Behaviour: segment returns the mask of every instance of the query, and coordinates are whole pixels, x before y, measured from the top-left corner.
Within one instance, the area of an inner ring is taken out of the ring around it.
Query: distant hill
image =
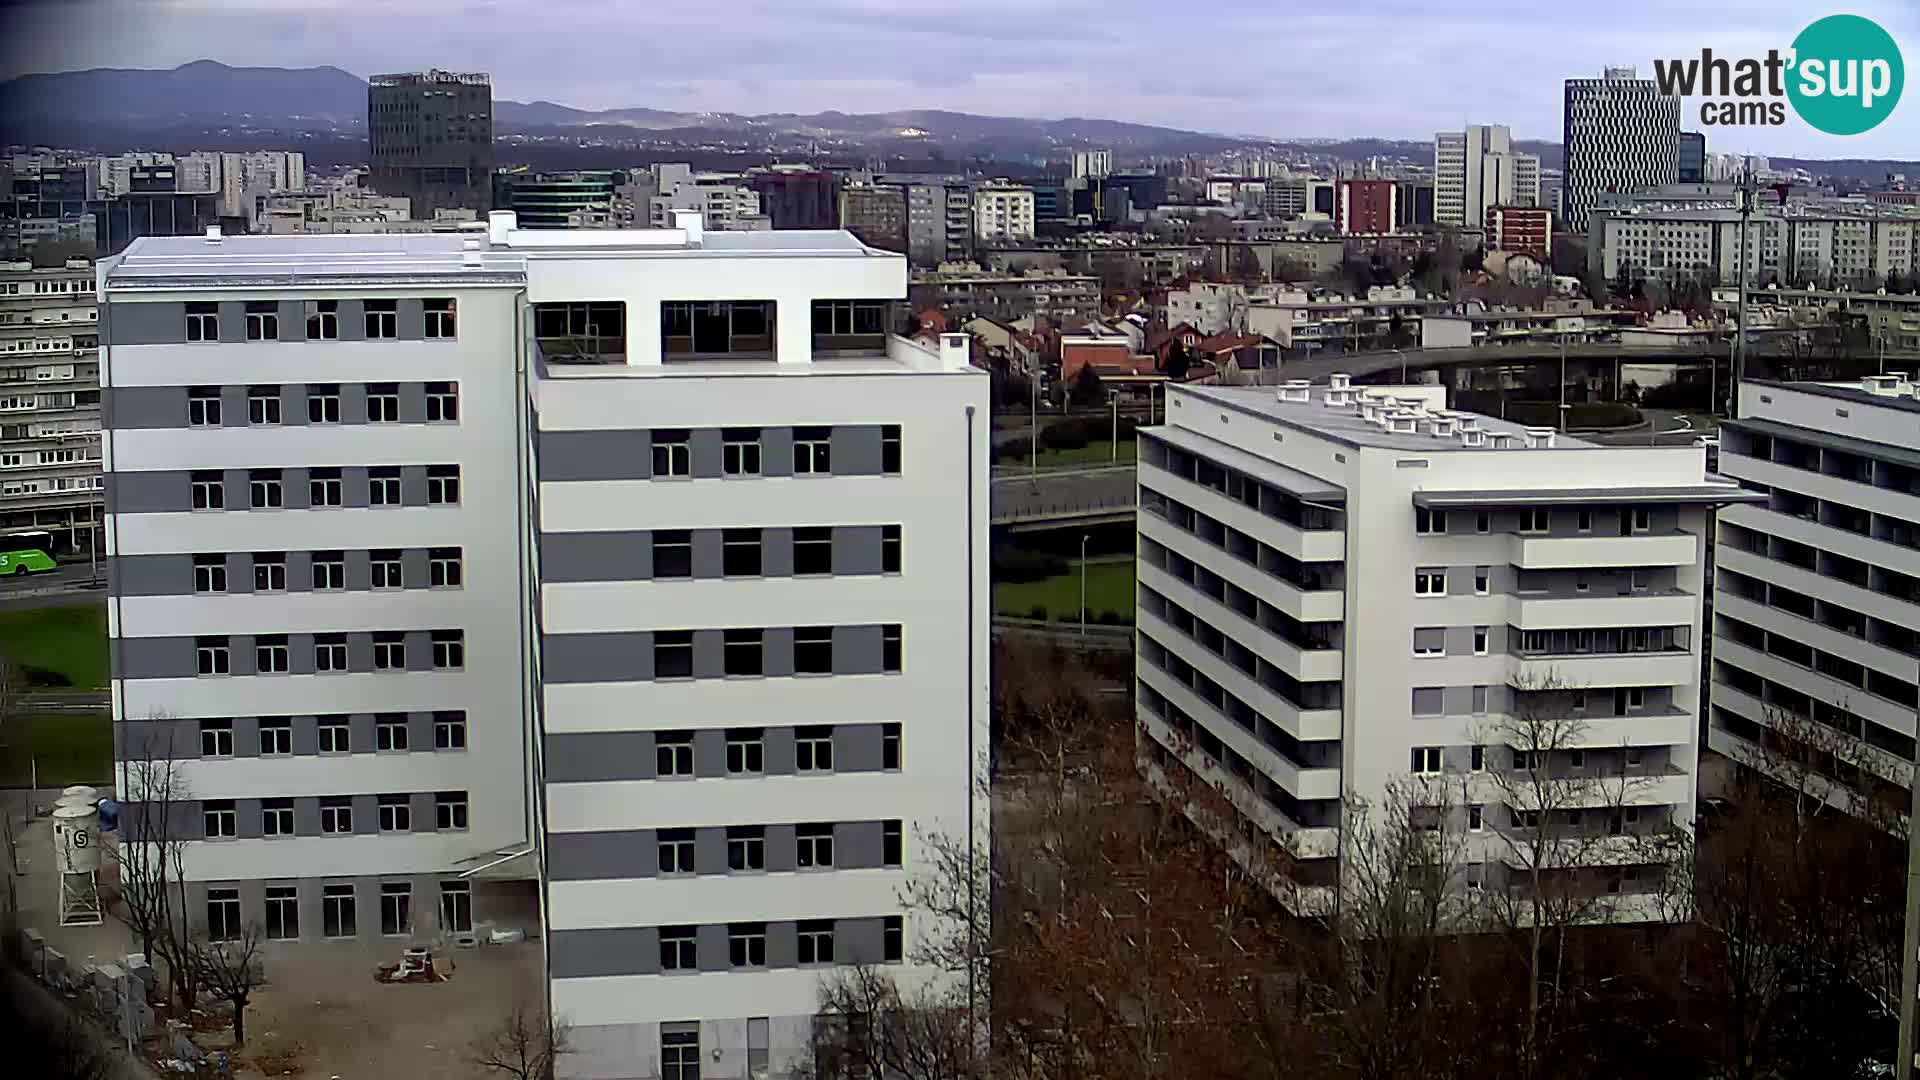
[[[352,125],[365,126],[366,81],[338,68],[236,68],[205,59],[168,70],[104,69],[21,76],[0,84],[0,115],[8,126],[44,127],[52,124],[161,123],[229,121],[304,130],[330,130]]]

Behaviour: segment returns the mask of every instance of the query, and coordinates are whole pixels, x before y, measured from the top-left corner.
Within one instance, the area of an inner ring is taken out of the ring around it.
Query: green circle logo
[[[1793,67],[1788,78],[1788,95],[1796,112],[1811,126],[1830,135],[1852,135],[1871,130],[1891,114],[1900,97],[1905,79],[1900,51],[1892,37],[1874,21],[1855,15],[1834,15],[1820,19],[1804,29],[1793,42]]]

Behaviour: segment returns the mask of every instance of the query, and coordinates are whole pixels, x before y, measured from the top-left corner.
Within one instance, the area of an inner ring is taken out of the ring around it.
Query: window
[[[279,469],[258,469],[249,471],[249,499],[251,509],[277,509],[284,507],[284,499],[281,474]]]
[[[1445,534],[1446,530],[1446,514],[1444,510],[1434,510],[1423,507],[1416,507],[1416,533],[1423,535]]]
[[[430,422],[443,423],[457,422],[459,418],[458,391],[457,383],[448,381],[427,382],[425,389],[426,420]]]
[[[440,912],[442,932],[461,933],[471,933],[473,928],[470,886],[464,881],[448,881],[440,883]]]
[[[1490,531],[1491,517],[1490,513],[1483,511],[1476,514],[1476,533],[1485,534]]]
[[[261,674],[285,674],[290,672],[290,648],[286,635],[262,635],[255,638],[255,653],[256,673]]]
[[[369,480],[369,503],[375,506],[398,506],[402,504],[401,472],[400,467],[372,467],[368,470]]]
[[[373,636],[373,666],[375,670],[392,671],[402,671],[406,670],[405,637],[404,632],[376,632]]]
[[[365,338],[370,339],[391,339],[397,337],[397,300],[367,300],[363,302]]]
[[[207,800],[202,803],[202,808],[204,835],[206,839],[230,839],[237,836],[237,814],[233,800]]]
[[[726,736],[727,744],[727,770],[730,775],[760,775],[764,769],[764,734],[762,729],[754,728],[728,729]]]
[[[764,923],[729,924],[729,961],[733,968],[757,968],[766,966],[766,927]]]
[[[1485,715],[1488,711],[1489,687],[1484,685],[1472,686],[1471,711],[1476,715]]]
[[[1647,508],[1640,507],[1631,509],[1630,516],[1630,528],[1632,532],[1646,532],[1650,530],[1651,523],[1650,512]]]
[[[219,510],[224,508],[224,487],[221,472],[210,471],[196,471],[191,474],[191,505],[193,510]]]
[[[691,631],[655,631],[653,641],[654,675],[656,679],[689,678],[693,677],[693,648]]]
[[[198,594],[208,594],[225,593],[227,589],[227,580],[226,557],[220,554],[198,554],[193,557],[194,591]]]
[[[1487,595],[1490,590],[1490,567],[1481,566],[1475,568],[1474,583],[1474,590],[1476,595]]]
[[[411,832],[411,811],[410,796],[403,794],[379,795],[378,800],[378,827],[380,832]]]
[[[323,934],[329,938],[344,938],[356,936],[354,886],[350,884],[323,885]]]
[[[723,530],[723,574],[728,577],[745,576],[759,576],[762,572],[762,539],[761,530],[754,528],[733,528]]]
[[[1416,570],[1414,578],[1414,590],[1416,595],[1431,596],[1446,594],[1446,573],[1445,569],[1426,568]]]
[[[1469,805],[1468,810],[1468,830],[1472,832],[1482,831],[1484,818],[1482,805]]]
[[[1413,655],[1418,656],[1441,656],[1445,653],[1444,628],[1436,627],[1426,627],[1413,630]]]
[[[1520,520],[1519,529],[1520,533],[1537,534],[1548,532],[1550,525],[1550,511],[1546,509],[1534,508],[1529,508],[1520,510]]]
[[[798,772],[819,772],[830,771],[833,767],[833,735],[831,726],[808,726],[796,728],[795,757],[795,767]]]
[[[831,470],[831,427],[799,427],[794,430],[793,452],[794,456],[793,471],[795,475],[816,474],[828,474]]]
[[[832,529],[828,527],[805,527],[794,529],[793,572],[797,575],[824,575],[833,573],[833,546]]]
[[[1438,774],[1442,767],[1442,750],[1438,747],[1413,747],[1411,754],[1411,771],[1416,774]]]
[[[282,756],[291,754],[291,719],[286,717],[262,717],[258,723],[259,746],[261,756]]]
[[[1569,751],[1568,756],[1568,763],[1571,768],[1579,769],[1585,767],[1585,751],[1581,749],[1574,749]]]
[[[652,476],[657,477],[690,477],[690,453],[689,432],[684,429],[659,429],[653,431],[651,441],[652,463]]]
[[[464,669],[464,633],[460,630],[435,630],[431,635],[433,667],[438,670],[457,670]]]
[[[394,383],[375,383],[367,385],[366,400],[367,419],[369,423],[396,423],[400,420],[398,386]]]
[[[761,474],[761,434],[758,428],[723,428],[723,474],[729,476],[757,476]]]
[[[202,676],[216,676],[230,674],[230,656],[228,639],[223,636],[201,636],[196,639],[196,673]]]
[[[209,302],[194,302],[185,305],[186,337],[187,342],[214,342],[219,340],[218,315],[218,304]]]
[[[266,886],[264,896],[265,932],[269,940],[293,940],[299,938],[298,893],[297,888],[292,886]]]
[[[238,890],[231,888],[210,888],[207,893],[207,933],[210,941],[236,941],[241,935],[241,910]]]
[[[343,754],[351,752],[350,725],[347,716],[319,716],[317,728],[320,752],[324,754]]]
[[[881,470],[883,474],[896,475],[901,474],[902,456],[901,426],[897,425],[883,425],[881,443]]]
[[[900,673],[902,666],[902,628],[900,624],[885,624],[882,628],[882,664],[884,673]]]
[[[662,1024],[661,1029],[661,1080],[700,1080],[700,1051],[698,1024],[674,1025]]]
[[[834,929],[832,920],[806,920],[798,923],[798,963],[805,965],[812,964],[832,964],[834,959]]]
[[[310,424],[337,424],[341,422],[340,389],[339,384],[310,384],[307,388],[308,419]]]
[[[331,340],[339,337],[338,300],[305,301],[306,336],[308,340]]]
[[[1581,533],[1588,533],[1592,531],[1592,514],[1591,510],[1583,508],[1576,512],[1576,530]]]
[[[882,573],[900,573],[902,564],[902,534],[900,525],[884,525],[881,530]]]
[[[294,832],[294,799],[260,799],[259,804],[259,821],[261,833],[267,836],[292,836]]]
[[[1645,704],[1645,689],[1638,687],[1624,689],[1624,707],[1620,711],[1624,712],[1643,708]]]
[[[797,674],[830,674],[833,669],[833,631],[831,627],[801,627],[794,630],[794,669]]]
[[[384,713],[376,715],[375,730],[375,747],[376,751],[403,752],[409,749],[409,732],[406,714]]]
[[[463,581],[462,566],[462,548],[429,548],[429,585],[434,588],[454,588],[461,587]]]
[[[456,505],[460,503],[460,470],[458,465],[430,465],[427,471],[427,501],[429,505]]]
[[[656,530],[652,535],[653,577],[657,579],[679,579],[690,578],[692,573],[692,551],[691,532],[687,530]]]
[[[902,962],[904,958],[904,917],[897,915],[883,917],[883,962],[892,963]]]
[[[882,768],[888,771],[901,769],[901,751],[902,729],[900,723],[887,723],[882,725]]]
[[[693,829],[659,829],[656,834],[659,873],[664,875],[691,874],[695,872],[695,845]]]
[[[467,722],[464,712],[454,711],[442,711],[434,713],[434,749],[439,750],[464,750],[467,745]]]
[[[883,823],[882,862],[884,866],[898,867],[902,864],[903,854],[903,823],[899,820],[888,820]]]
[[[724,673],[729,676],[758,676],[763,674],[763,632],[758,629],[728,629],[723,632],[723,655]]]
[[[376,549],[370,552],[370,586],[375,589],[399,589],[403,587],[402,555],[398,549]]]
[[[380,888],[381,934],[389,936],[400,936],[412,933],[411,914],[411,884],[404,882],[382,882]]]
[[[317,591],[335,591],[344,589],[344,553],[339,551],[315,551],[312,556],[312,588]]]
[[[693,737],[691,732],[662,732],[656,736],[656,773],[658,777],[692,777],[694,768],[693,755]]]
[[[1535,753],[1527,750],[1515,749],[1512,753],[1512,768],[1518,771],[1530,771],[1535,767],[1536,759]]]
[[[468,807],[467,792],[441,792],[435,794],[436,828],[442,831],[465,831],[468,827]]]
[[[423,301],[424,335],[427,339],[453,339],[456,335],[456,316],[455,301],[450,298],[430,298]]]
[[[1575,690],[1570,693],[1570,711],[1577,713],[1585,713],[1587,706],[1587,695],[1585,690]]]
[[[1488,626],[1476,626],[1473,630],[1473,651],[1475,655],[1487,655],[1489,648],[1489,641],[1490,631]]]
[[[729,869],[737,872],[760,871],[765,869],[765,835],[763,826],[736,826],[727,828],[728,862]]]
[[[234,752],[232,719],[221,718],[200,720],[201,756],[208,758],[221,758],[232,757]]]
[[[315,636],[315,670],[320,673],[335,673],[348,671],[348,649],[345,634],[320,634]]]
[[[883,335],[886,331],[886,306],[883,302],[838,300],[834,301],[815,301],[812,310],[812,327],[814,335],[835,337]]]
[[[796,827],[797,865],[800,869],[820,869],[833,867],[833,826],[829,824],[803,824]]]
[[[1485,768],[1485,747],[1481,745],[1474,745],[1471,749],[1471,771],[1476,772],[1482,772]]]
[[[248,423],[257,426],[267,426],[280,425],[282,421],[282,401],[279,387],[255,386],[248,389]]]
[[[312,508],[339,507],[344,505],[342,471],[338,468],[322,467],[309,469],[309,501]]]

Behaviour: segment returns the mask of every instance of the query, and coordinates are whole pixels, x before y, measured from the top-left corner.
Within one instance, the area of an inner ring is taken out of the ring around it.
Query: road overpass
[[[1132,464],[1097,468],[1044,470],[1034,474],[1009,469],[994,476],[991,491],[991,523],[1014,532],[1032,531],[1070,526],[1133,521],[1137,505],[1137,485]]]
[[[1344,372],[1359,378],[1404,370],[1409,373],[1455,367],[1492,367],[1558,362],[1563,354],[1560,347],[1550,342],[1520,345],[1491,345],[1427,349],[1420,348],[1318,355],[1303,359],[1283,358],[1278,368],[1262,370],[1257,381],[1264,384],[1293,379],[1324,381],[1328,374]],[[1643,364],[1665,363],[1703,365],[1712,357],[1724,365],[1729,360],[1724,343],[1710,351],[1699,347],[1647,346],[1625,346],[1614,344],[1569,344],[1564,348],[1567,361]],[[1756,348],[1753,355],[1757,360],[1762,353]]]

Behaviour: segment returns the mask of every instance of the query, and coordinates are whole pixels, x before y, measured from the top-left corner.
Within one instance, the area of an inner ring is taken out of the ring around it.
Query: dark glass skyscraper
[[[416,219],[430,219],[436,209],[465,207],[483,215],[492,205],[491,173],[494,165],[491,85],[485,73],[453,73],[434,70],[424,73],[377,75],[369,80],[368,113],[372,189],[384,195],[406,196],[412,200],[411,215]]]

